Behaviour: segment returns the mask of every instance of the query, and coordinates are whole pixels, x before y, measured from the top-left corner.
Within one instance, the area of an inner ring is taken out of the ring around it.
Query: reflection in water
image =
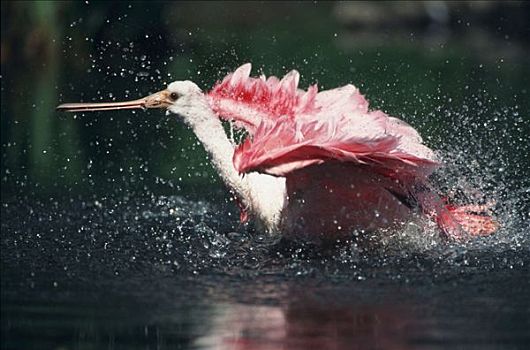
[[[466,349],[470,344],[511,344],[516,348],[523,348],[528,338],[528,298],[523,294],[530,286],[522,270],[509,272],[499,271],[490,277],[453,279],[449,288],[445,282],[435,285],[416,284],[413,289],[404,289],[396,284],[376,282],[345,282],[331,286],[323,279],[317,286],[308,281],[291,281],[290,292],[267,296],[269,301],[260,300],[260,285],[253,282],[232,284],[223,279],[209,285],[172,283],[175,277],[149,287],[152,278],[147,278],[134,285],[124,281],[119,283],[125,287],[120,296],[108,285],[110,294],[93,299],[79,291],[69,297],[57,286],[57,292],[50,291],[41,304],[33,302],[4,304],[6,299],[2,299],[2,344],[7,349],[126,349],[130,350],[181,349],[368,349],[404,349],[446,346]],[[239,301],[247,291],[243,285],[253,286],[253,295],[245,295],[249,302]],[[277,287],[285,283],[282,279],[265,288]],[[132,299],[131,294],[140,294]],[[206,296],[204,290],[211,290]]]
[[[404,330],[411,322],[411,315],[397,309],[391,305],[353,307],[347,305],[319,304],[309,300],[301,300],[285,306],[260,306],[239,304],[219,306],[215,314],[210,332],[195,341],[193,345],[218,349],[360,349],[364,349],[368,346],[382,349],[407,349],[407,338]],[[408,333],[414,330],[408,329]]]
[[[226,304],[216,307],[216,308],[209,333],[197,339],[194,344],[201,347],[216,347],[222,349],[247,349],[251,348],[262,349],[268,349],[278,345],[283,342],[286,337],[286,327],[287,321],[284,312],[280,307],[272,306],[261,306],[238,304]]]

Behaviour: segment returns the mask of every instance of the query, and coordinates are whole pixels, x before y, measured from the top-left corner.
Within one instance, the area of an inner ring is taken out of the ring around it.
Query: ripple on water
[[[497,234],[463,243],[450,243],[442,242],[434,225],[417,220],[408,224],[400,232],[387,232],[374,237],[373,244],[359,244],[354,240],[339,243],[331,250],[322,251],[315,247],[299,243],[285,242],[274,237],[268,237],[239,224],[231,206],[190,200],[180,196],[152,196],[147,201],[126,197],[121,200],[109,199],[94,201],[70,200],[50,205],[37,201],[30,203],[5,203],[2,209],[2,262],[7,266],[23,266],[30,279],[35,275],[55,273],[59,270],[71,278],[89,279],[98,277],[143,274],[173,274],[184,275],[219,274],[240,277],[272,275],[284,277],[297,276],[320,276],[324,278],[357,279],[375,278],[410,279],[420,274],[433,277],[460,273],[461,269],[487,271],[521,266],[528,263],[527,255],[529,244],[526,222],[524,217],[501,211],[500,221],[505,223]]]

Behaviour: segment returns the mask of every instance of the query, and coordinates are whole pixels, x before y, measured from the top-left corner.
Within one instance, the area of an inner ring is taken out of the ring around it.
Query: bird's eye
[[[177,100],[179,96],[176,92],[172,92],[170,95],[170,97],[173,101]]]

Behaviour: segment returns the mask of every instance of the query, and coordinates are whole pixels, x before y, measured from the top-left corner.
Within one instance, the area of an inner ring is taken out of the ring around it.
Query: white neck
[[[246,206],[250,205],[250,189],[248,185],[237,172],[233,165],[232,160],[234,151],[234,147],[227,137],[220,120],[215,115],[205,100],[201,98],[203,95],[198,95],[189,106],[188,110],[184,116],[186,122],[192,129],[199,140],[203,145],[210,157],[213,165],[217,170],[225,183],[238,197]]]
[[[276,231],[279,224],[281,211],[283,207],[285,198],[285,178],[278,178],[263,174],[252,173],[242,177],[233,166],[234,145],[230,141],[227,136],[220,120],[214,113],[203,95],[196,95],[188,105],[184,117],[187,124],[191,127],[209,155],[212,163],[225,183],[248,211],[263,224],[268,231]]]

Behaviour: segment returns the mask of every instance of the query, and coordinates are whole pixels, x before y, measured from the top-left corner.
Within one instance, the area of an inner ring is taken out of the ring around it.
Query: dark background
[[[528,88],[529,7],[527,2],[379,2],[375,3],[295,2],[85,2],[2,2],[1,84],[2,192],[3,196],[94,193],[104,193],[115,190],[177,192],[179,187],[208,192],[219,187],[219,182],[190,132],[173,118],[157,112],[113,112],[72,116],[55,112],[55,105],[64,102],[131,99],[162,89],[170,81],[190,79],[207,91],[215,81],[245,62],[253,62],[253,74],[282,75],[294,68],[302,72],[301,87],[317,82],[324,90],[352,82],[367,96],[372,106],[404,119],[420,130],[429,146],[453,153],[447,160],[454,163],[458,152],[473,153],[465,162],[476,159],[486,168],[494,158],[498,162],[488,171],[493,174],[502,166],[516,178],[526,182],[528,166]]]

